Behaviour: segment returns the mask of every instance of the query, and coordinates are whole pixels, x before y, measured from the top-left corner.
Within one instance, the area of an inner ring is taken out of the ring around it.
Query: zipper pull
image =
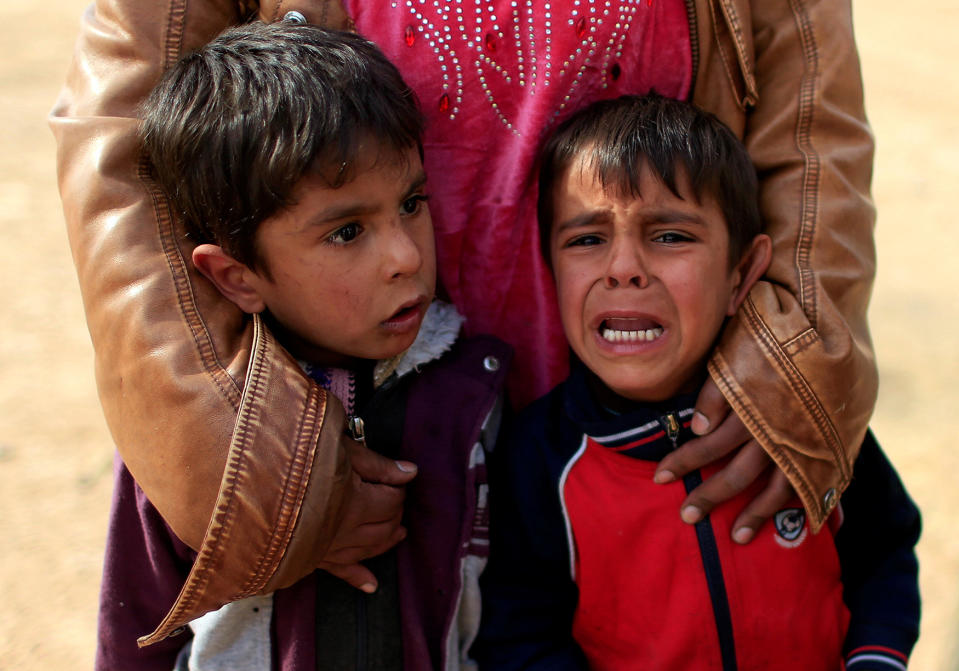
[[[351,416],[348,420],[347,427],[347,431],[355,442],[365,443],[365,435],[364,422],[362,418],[358,416]]]
[[[677,447],[681,425],[675,413],[669,413],[661,418],[661,421],[664,427],[667,437],[671,440],[674,451]]]

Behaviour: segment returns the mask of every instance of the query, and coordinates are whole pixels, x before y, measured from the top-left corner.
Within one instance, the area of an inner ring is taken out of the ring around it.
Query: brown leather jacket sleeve
[[[710,363],[710,373],[738,414],[792,482],[818,529],[850,480],[853,463],[875,403],[878,379],[865,316],[875,269],[873,234],[874,210],[869,194],[874,143],[864,115],[861,77],[848,0],[752,2],[725,0],[697,3],[701,52],[695,97],[700,104],[715,111],[741,133],[759,171],[764,222],[774,242],[773,261],[765,280],[757,285],[726,330]]]
[[[107,421],[121,456],[142,488],[178,536],[200,553],[164,632],[230,600],[288,585],[313,570],[323,556],[337,526],[344,497],[350,495],[350,471],[344,448],[339,443],[344,421],[341,406],[308,380],[257,320],[244,316],[193,270],[188,246],[164,199],[152,188],[135,138],[137,105],[176,58],[248,15],[237,3],[222,0],[154,2],[138,0],[98,0],[85,14],[68,80],[52,113],[51,124],[58,143],[58,175],[69,236],[95,352],[98,389]],[[265,412],[263,408],[283,408],[283,413]]]
[[[346,457],[338,443],[343,411],[310,383],[257,323],[250,323],[193,272],[178,224],[149,182],[134,139],[136,106],[176,57],[251,14],[245,5],[224,0],[145,2],[134,0],[99,0],[85,16],[73,66],[51,122],[58,141],[61,194],[94,347],[101,400],[116,443],[131,472],[177,534],[201,553],[177,606],[157,635],[219,603],[291,583],[311,569],[331,538],[348,485]],[[757,2],[752,11],[745,0],[695,0],[694,48],[698,63],[695,99],[743,134],[763,177],[763,213],[776,245],[774,266],[726,332],[709,367],[728,399],[795,484],[818,526],[845,484],[875,398],[876,376],[864,316],[873,271],[872,238],[873,213],[868,197],[872,144],[862,111],[861,86],[847,1]],[[301,1],[311,22],[343,27],[347,21],[335,1]],[[282,1],[265,6],[259,16],[270,21],[295,8]]]

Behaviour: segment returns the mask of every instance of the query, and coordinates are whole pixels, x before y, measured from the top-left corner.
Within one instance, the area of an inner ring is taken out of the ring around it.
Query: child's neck
[[[326,368],[339,368],[349,370],[358,370],[363,367],[365,360],[318,347],[298,336],[273,317],[268,310],[263,312],[261,316],[279,343],[292,355],[297,359],[315,366]]]
[[[669,398],[645,399],[633,399],[620,395],[609,387],[596,375],[588,370],[587,381],[590,392],[598,404],[613,415],[621,415],[634,411],[640,407],[658,407],[664,404],[669,404],[673,398],[694,393],[701,389],[707,377],[707,372],[704,367],[700,372],[689,379],[683,384]]]

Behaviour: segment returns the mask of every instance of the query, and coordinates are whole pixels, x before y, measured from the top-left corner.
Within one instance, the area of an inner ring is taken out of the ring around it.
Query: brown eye
[[[682,233],[674,231],[668,231],[658,235],[652,240],[655,242],[659,242],[667,244],[677,244],[692,241],[692,238]]]
[[[330,243],[339,244],[348,243],[355,239],[360,234],[360,228],[358,224],[354,223],[350,223],[341,227],[332,233],[328,239]]]
[[[427,195],[419,194],[409,198],[403,202],[401,208],[403,215],[416,215],[422,208],[422,206],[428,199]]]
[[[603,241],[601,237],[596,235],[581,235],[570,240],[563,246],[568,247],[574,247],[578,246],[583,247],[601,244]]]

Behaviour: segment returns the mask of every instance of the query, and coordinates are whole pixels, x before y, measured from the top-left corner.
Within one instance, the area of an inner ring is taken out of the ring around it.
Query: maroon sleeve
[[[123,671],[128,669],[140,671],[168,671],[173,668],[179,651],[188,640],[188,631],[146,648],[138,648],[137,638],[151,632],[164,617],[176,598],[189,572],[195,553],[175,536],[132,477],[118,455],[114,469],[114,486],[103,571],[98,620],[98,641],[95,667],[97,671]]]

